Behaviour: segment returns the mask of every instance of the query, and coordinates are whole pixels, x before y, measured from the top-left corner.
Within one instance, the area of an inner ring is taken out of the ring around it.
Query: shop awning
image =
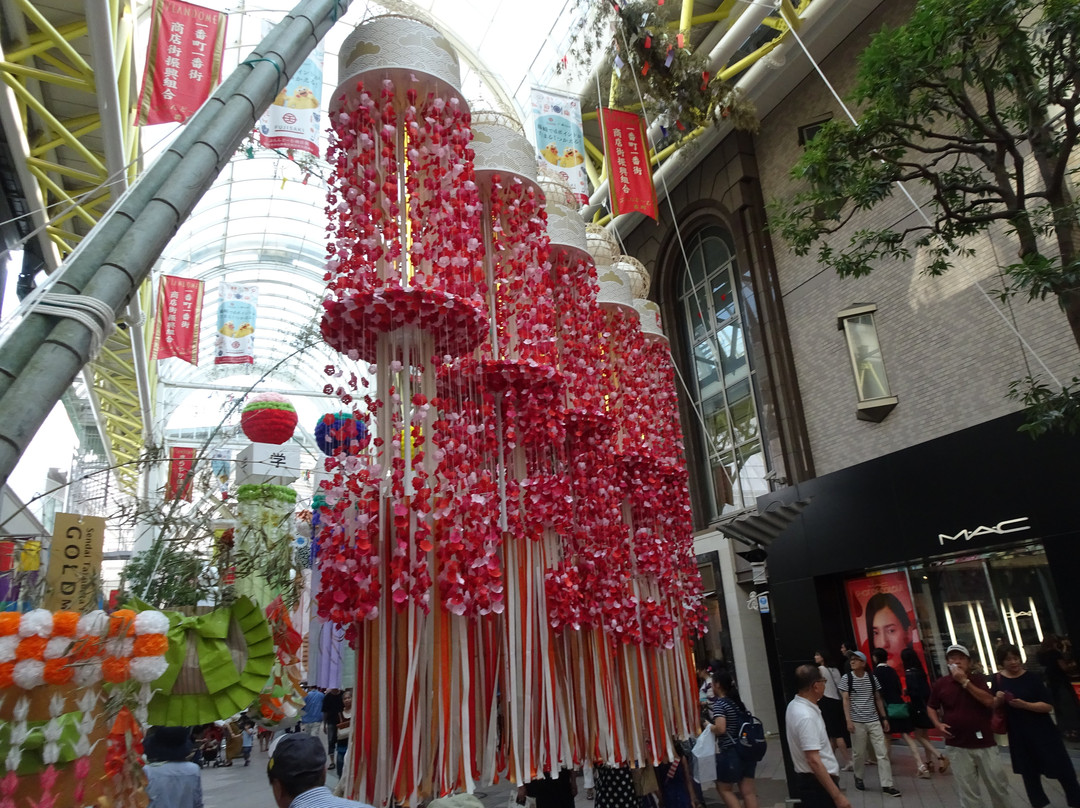
[[[729,521],[716,525],[716,529],[729,538],[753,546],[767,548],[794,519],[810,504],[811,497],[788,504],[776,506],[765,512],[743,514]]]

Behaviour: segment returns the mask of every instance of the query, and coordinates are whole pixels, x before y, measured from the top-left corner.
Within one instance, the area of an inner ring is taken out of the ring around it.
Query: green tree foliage
[[[125,567],[124,595],[138,597],[157,608],[173,608],[198,605],[200,601],[208,599],[215,593],[216,576],[202,552],[186,547],[158,542],[154,547],[133,557]]]
[[[795,197],[770,204],[771,226],[802,256],[815,249],[819,261],[846,277],[868,275],[880,259],[909,259],[915,247],[930,258],[927,273],[941,274],[972,251],[966,238],[1001,226],[1016,240],[1016,261],[1001,267],[1007,286],[1001,294],[1057,299],[1080,347],[1080,230],[1075,185],[1080,87],[1080,2],[1067,0],[920,0],[907,25],[879,32],[859,60],[852,100],[859,108],[857,127],[844,120],[829,121],[814,138],[791,173],[806,185]],[[832,234],[901,191],[898,183],[907,183],[916,197],[930,196],[924,208],[930,222],[907,216],[899,226],[866,227],[833,239]],[[1080,384],[1075,378],[1072,391],[1036,390],[1032,379],[1013,386],[1011,396],[1029,405],[1037,400],[1044,414],[1077,412],[1069,402]]]

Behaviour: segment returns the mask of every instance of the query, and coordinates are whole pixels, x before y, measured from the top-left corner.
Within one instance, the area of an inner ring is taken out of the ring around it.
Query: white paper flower
[[[103,636],[107,632],[109,621],[108,617],[104,611],[97,610],[79,617],[77,633],[78,637],[93,636]]]
[[[138,613],[135,618],[134,623],[134,628],[136,635],[153,634],[164,634],[168,631],[169,625],[169,620],[164,614],[158,611],[149,610]]]
[[[73,644],[71,638],[65,637],[54,637],[48,641],[44,654],[45,659],[57,659],[67,656]]]
[[[136,657],[131,659],[129,666],[130,676],[138,682],[150,682],[154,681],[164,674],[169,666],[163,655],[154,657]]]
[[[12,676],[15,684],[25,690],[29,690],[44,684],[44,662],[32,659],[16,662]]]
[[[74,677],[73,677],[76,684],[81,687],[88,687],[98,682],[102,677],[101,659],[90,659],[83,663],[75,666]]]
[[[133,651],[134,641],[132,638],[122,637],[115,637],[106,641],[106,656],[125,658],[130,657]]]
[[[47,637],[51,635],[53,627],[53,619],[52,612],[44,609],[36,609],[23,614],[20,621],[19,636],[24,637],[36,636]]]
[[[16,649],[19,642],[20,638],[12,635],[0,637],[0,663],[15,661]]]

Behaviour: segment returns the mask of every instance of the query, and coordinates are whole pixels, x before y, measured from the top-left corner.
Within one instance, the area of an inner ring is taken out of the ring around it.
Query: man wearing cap
[[[884,704],[879,692],[881,687],[875,676],[867,670],[866,656],[862,652],[854,651],[848,655],[850,670],[839,682],[848,732],[852,735],[852,749],[855,786],[858,791],[866,790],[863,780],[867,742],[868,738],[875,754],[883,794],[892,797],[900,797],[900,791],[894,787],[885,736],[889,729]]]
[[[797,795],[804,808],[851,808],[851,804],[839,787],[839,768],[818,703],[824,692],[825,680],[816,665],[805,664],[795,670],[797,694],[787,707],[785,721],[787,740],[796,776]]]
[[[946,657],[950,674],[939,679],[933,684],[927,706],[927,713],[934,725],[946,737],[946,745],[952,749],[952,765],[962,808],[982,808],[988,804],[980,792],[980,780],[989,794],[989,803],[996,808],[1009,808],[1007,777],[990,728],[993,698],[981,676],[970,677],[971,661],[967,647],[955,644],[947,648]]]
[[[143,768],[148,780],[146,790],[149,799],[149,808],[203,808],[200,767],[191,760],[195,749],[187,726],[172,727],[154,726],[148,730],[144,743],[144,749],[149,763]]]
[[[280,808],[370,808],[363,803],[335,797],[326,786],[327,757],[322,742],[316,737],[302,732],[283,735],[272,751],[267,768],[267,773],[276,805]]]

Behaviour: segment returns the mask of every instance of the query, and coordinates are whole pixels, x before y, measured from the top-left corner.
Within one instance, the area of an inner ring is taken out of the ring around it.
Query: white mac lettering
[[[976,537],[987,535],[998,535],[1029,530],[1031,526],[1026,523],[1029,517],[1019,517],[1002,521],[992,526],[979,526],[972,530],[962,530],[955,535],[945,534],[939,534],[939,544],[944,545],[945,541],[955,541],[959,540],[968,541]]]

